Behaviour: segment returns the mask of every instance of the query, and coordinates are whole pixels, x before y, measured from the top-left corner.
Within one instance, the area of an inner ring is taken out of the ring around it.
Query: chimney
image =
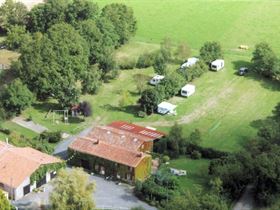
[[[137,155],[137,157],[142,157],[143,155],[142,151],[141,153],[140,151]]]
[[[94,140],[94,144],[99,144],[99,140],[97,138],[95,142]]]

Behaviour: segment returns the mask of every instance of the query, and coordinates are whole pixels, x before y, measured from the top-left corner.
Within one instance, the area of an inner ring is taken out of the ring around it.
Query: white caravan
[[[156,85],[159,84],[162,79],[164,79],[164,76],[160,75],[157,75],[155,76],[151,79],[149,83],[152,85]]]
[[[219,70],[223,69],[224,65],[224,60],[222,59],[218,59],[212,62],[211,63],[211,69],[215,71],[219,71]]]
[[[195,85],[188,84],[186,85],[185,86],[181,88],[181,95],[187,97],[188,97],[195,93]]]

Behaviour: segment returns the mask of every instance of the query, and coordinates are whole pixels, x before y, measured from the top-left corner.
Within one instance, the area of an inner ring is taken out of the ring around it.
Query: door
[[[89,161],[87,160],[83,160],[82,158],[81,163],[81,165],[84,169],[89,170],[90,170],[89,163]]]
[[[23,194],[25,195],[29,193],[30,193],[30,185],[26,185],[23,189]]]
[[[46,184],[46,176],[45,176],[40,180],[39,180],[36,186],[37,188],[45,184]]]

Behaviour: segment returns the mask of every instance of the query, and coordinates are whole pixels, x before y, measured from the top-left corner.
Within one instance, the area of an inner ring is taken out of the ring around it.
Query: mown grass
[[[200,188],[204,189],[207,185],[210,180],[209,181],[208,172],[209,160],[203,159],[195,160],[184,157],[175,160],[171,160],[169,165],[165,167],[173,168],[181,170],[186,170],[187,174],[186,176],[181,176],[179,177],[180,187],[184,190],[194,191],[195,190],[199,188]]]
[[[170,1],[154,0],[99,0],[95,1],[102,7],[108,3],[117,2],[122,2],[132,7],[138,22],[138,29],[134,40],[153,43],[159,43],[165,37],[169,37],[176,41],[186,41],[192,48],[199,49],[204,42],[213,40],[221,42],[224,48],[229,51],[236,49],[239,45],[244,44],[248,45],[252,49],[255,44],[261,41],[267,41],[280,54],[280,41],[275,35],[280,33],[280,28],[277,26],[280,21],[279,11],[280,1],[253,0],[229,0],[174,0]]]

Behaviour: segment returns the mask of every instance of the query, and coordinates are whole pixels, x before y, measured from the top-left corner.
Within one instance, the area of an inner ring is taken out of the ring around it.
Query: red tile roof
[[[118,163],[132,167],[136,167],[141,161],[141,160],[149,155],[146,155],[146,154],[138,152],[125,149],[108,143],[104,141],[98,141],[97,139],[81,138],[77,138],[69,147],[70,149],[83,153],[95,156],[112,161]]]
[[[108,125],[108,126],[123,130],[132,133],[144,136],[145,137],[149,138],[149,140],[153,140],[158,139],[166,135],[165,133],[154,130],[144,127],[129,123],[122,121],[115,121]]]
[[[0,183],[7,185],[14,188],[18,187],[21,183],[40,167],[41,165],[54,163],[61,162],[61,160],[52,156],[48,155],[36,150],[29,147],[21,148],[15,147],[9,144],[0,141]]]

